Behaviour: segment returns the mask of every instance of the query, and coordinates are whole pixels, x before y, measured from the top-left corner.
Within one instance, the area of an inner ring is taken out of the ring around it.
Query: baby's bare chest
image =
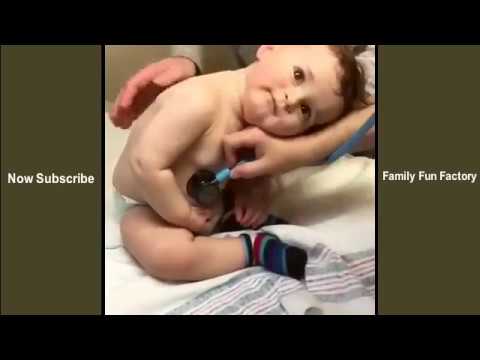
[[[224,114],[221,122],[216,124],[187,150],[176,162],[173,168],[177,181],[184,189],[186,184],[193,174],[200,170],[208,170],[214,172],[221,170],[227,166],[224,150],[224,139],[226,135],[241,130],[241,122],[233,118],[231,120],[224,116],[232,116]]]

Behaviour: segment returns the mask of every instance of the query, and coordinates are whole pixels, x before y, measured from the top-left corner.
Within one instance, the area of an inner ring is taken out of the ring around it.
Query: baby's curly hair
[[[369,99],[369,95],[366,90],[366,84],[367,80],[365,75],[365,71],[357,59],[357,55],[366,49],[365,45],[360,46],[344,45],[329,45],[329,47],[336,56],[339,62],[342,72],[339,76],[340,82],[340,95],[344,101],[344,105],[342,113],[340,117],[341,118],[356,109],[365,107],[372,104]]]

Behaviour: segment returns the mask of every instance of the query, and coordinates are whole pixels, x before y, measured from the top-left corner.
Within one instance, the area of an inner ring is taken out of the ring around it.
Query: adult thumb
[[[260,159],[241,164],[232,169],[231,175],[233,179],[250,179],[263,176],[269,175],[266,161],[263,159]]]

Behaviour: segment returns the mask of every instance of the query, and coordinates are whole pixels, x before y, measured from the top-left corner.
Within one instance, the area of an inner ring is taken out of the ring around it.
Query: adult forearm
[[[199,66],[201,65],[201,45],[172,45],[171,48],[171,56],[184,57],[189,59],[193,62]]]
[[[295,157],[296,167],[304,166],[308,166],[319,163],[327,157],[347,141],[356,131],[362,127],[375,111],[374,104],[364,109],[353,112],[338,122],[323,130],[309,135],[291,140],[292,149]],[[370,139],[365,139],[360,146],[365,148],[375,144],[371,140],[372,133],[369,133]],[[367,150],[371,149],[362,149],[362,151]]]
[[[182,57],[190,59],[196,65],[196,75],[210,72],[213,70],[208,68],[208,64],[211,63],[212,58],[215,58],[215,63],[219,63],[216,57],[224,58],[225,63],[225,67],[223,70],[235,70],[246,66],[255,60],[253,55],[257,47],[258,46],[246,45],[223,45],[215,49],[206,47],[203,45],[174,45],[171,50],[171,55],[178,57]],[[219,62],[220,67],[215,66],[218,70],[222,70],[221,62]],[[202,68],[206,65],[207,69]]]

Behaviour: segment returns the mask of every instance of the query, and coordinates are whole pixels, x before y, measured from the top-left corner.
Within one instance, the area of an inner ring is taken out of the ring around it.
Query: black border
[[[101,50],[101,85],[102,87],[101,92],[102,96],[101,101],[101,109],[102,110],[101,117],[101,168],[100,172],[101,176],[101,202],[102,206],[101,215],[101,237],[102,241],[101,258],[101,277],[102,275],[101,284],[101,312],[100,316],[105,316],[105,256],[106,252],[105,247],[105,109],[105,90],[106,86],[105,81],[105,45],[100,44]]]
[[[2,156],[3,158],[2,149],[3,144],[1,140],[3,136],[3,121],[1,118],[1,112],[2,106],[1,99],[2,99],[1,95],[2,88],[1,84],[2,78],[1,70],[2,64],[2,54],[3,46],[0,44],[0,199],[3,192],[3,173],[1,169],[3,169],[2,164]],[[3,291],[2,282],[3,276],[2,271],[3,263],[2,265],[3,247],[2,234],[4,230],[3,218],[3,212],[2,214],[3,206],[3,201],[1,201],[0,206],[0,266],[0,315],[2,315],[2,301],[3,297],[2,295]]]
[[[380,152],[378,146],[379,139],[378,118],[378,52],[379,45],[375,45],[375,114],[376,118],[375,131],[375,170],[376,168],[375,177],[375,314],[379,316],[378,287],[378,277],[379,273],[378,269],[379,263],[378,258],[379,252],[378,248],[379,244],[378,238],[379,224],[378,206],[379,202],[378,198],[379,188],[378,178],[379,170],[379,154]]]

